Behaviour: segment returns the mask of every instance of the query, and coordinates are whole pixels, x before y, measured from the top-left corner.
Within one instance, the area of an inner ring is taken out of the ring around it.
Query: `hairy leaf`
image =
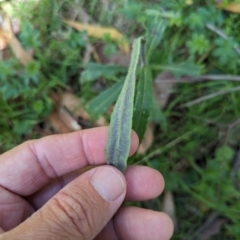
[[[136,95],[135,105],[133,119],[133,128],[136,132],[138,135],[140,143],[141,142],[144,136],[146,129],[147,124],[150,114],[152,108],[153,98],[152,76],[150,68],[148,66],[144,66],[141,70],[140,76],[140,80],[138,84]]]
[[[125,82],[114,109],[111,119],[108,137],[107,147],[106,151],[107,155],[107,163],[114,166],[120,170],[120,171],[124,172],[126,168],[128,155],[129,153],[131,141],[131,135],[132,121],[134,100],[135,84],[137,66],[141,49],[141,42],[142,38],[137,38],[139,39],[134,40],[129,69]]]
[[[89,113],[93,120],[97,120],[107,109],[118,97],[121,90],[124,82],[122,81],[120,81],[115,84],[90,101],[86,106],[86,111]]]

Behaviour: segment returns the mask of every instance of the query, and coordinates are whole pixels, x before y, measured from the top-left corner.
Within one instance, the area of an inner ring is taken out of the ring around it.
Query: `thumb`
[[[66,186],[51,199],[39,210],[24,222],[14,229],[5,233],[7,239],[74,239],[87,240],[94,239],[112,217],[118,209],[123,201],[126,193],[126,182],[124,176],[116,169],[110,166],[102,166],[93,169],[83,174]]]

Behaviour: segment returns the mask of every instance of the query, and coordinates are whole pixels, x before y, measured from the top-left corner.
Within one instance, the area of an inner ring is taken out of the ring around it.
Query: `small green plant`
[[[204,35],[200,34],[195,34],[191,37],[193,38],[187,42],[187,46],[188,46],[190,52],[193,54],[197,53],[198,54],[202,54],[208,51],[210,46],[208,39],[206,39]]]

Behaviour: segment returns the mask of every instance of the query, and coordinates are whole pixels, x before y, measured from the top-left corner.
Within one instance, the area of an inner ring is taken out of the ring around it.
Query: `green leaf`
[[[114,166],[120,170],[120,171],[124,172],[126,168],[128,155],[129,153],[131,141],[131,135],[132,121],[134,100],[135,84],[137,65],[139,61],[139,57],[141,48],[142,37],[134,40],[129,69],[125,82],[116,104],[112,115],[109,129],[107,146],[106,151],[107,159],[107,163]]]
[[[93,120],[97,120],[118,97],[123,85],[124,81],[120,81],[118,82],[103,92],[95,98],[93,99],[87,104],[85,108],[86,110],[90,115]]]
[[[117,74],[126,72],[126,67],[114,65],[104,65],[96,63],[89,63],[84,71],[82,72],[81,77],[81,83],[84,83],[93,81],[101,77],[106,77],[104,78],[110,79],[116,75]]]
[[[179,64],[175,64],[163,65],[152,65],[151,68],[155,70],[163,70],[172,72],[176,77],[185,76],[192,76],[196,77],[201,75],[202,67],[198,65],[191,61],[187,61]]]
[[[136,132],[139,138],[140,143],[141,142],[144,136],[146,129],[147,124],[150,114],[152,108],[153,98],[152,74],[150,69],[148,66],[144,66],[141,70],[140,76],[140,80],[138,84],[136,95],[135,106],[133,118],[133,128]]]
[[[202,67],[191,61],[187,61],[179,64],[172,64],[168,66],[170,71],[170,69],[172,69],[172,73],[177,77],[184,76],[182,75],[188,76],[192,76],[196,77],[201,75]]]
[[[37,122],[36,120],[29,120],[21,121],[17,120],[15,121],[14,122],[13,133],[20,134],[26,134],[31,132],[33,127]]]
[[[220,161],[229,161],[233,159],[235,153],[233,149],[230,146],[226,145],[224,146],[222,146],[217,149],[215,153],[216,159],[218,159]]]
[[[163,19],[159,19],[158,22],[151,31],[147,34],[146,39],[150,39],[147,44],[147,59],[149,60],[152,54],[152,53],[157,46],[158,46],[161,41],[163,37],[163,34],[167,26],[167,21]]]

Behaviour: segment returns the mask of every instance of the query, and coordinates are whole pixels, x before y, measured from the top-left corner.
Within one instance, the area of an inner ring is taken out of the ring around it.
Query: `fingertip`
[[[141,200],[139,201],[148,200],[154,198],[160,195],[162,192],[164,188],[165,182],[164,184],[164,179],[160,172],[154,169],[144,166],[129,166],[125,174],[125,177],[127,181],[128,186],[127,190],[126,199],[131,201],[136,200]]]
[[[158,219],[161,219],[161,224],[162,228],[161,232],[162,238],[160,239],[164,240],[168,240],[171,239],[172,236],[174,232],[174,225],[172,219],[165,213],[162,212],[158,214],[162,215],[160,216],[162,217]]]
[[[147,178],[151,187],[153,195],[152,198],[158,197],[163,191],[165,187],[165,181],[162,175],[158,170],[145,166],[139,166],[142,167],[142,171],[145,171],[146,178]]]
[[[122,207],[115,216],[114,221],[114,225],[116,234],[120,239],[143,240],[148,239],[155,240],[159,239],[164,240],[169,240],[173,234],[174,229],[173,227],[173,223],[171,219],[167,214],[160,212],[134,207]]]
[[[152,172],[153,175],[156,176],[156,180],[158,183],[158,188],[159,186],[158,191],[158,196],[162,193],[165,187],[165,181],[162,175],[158,170],[152,169],[150,168]]]

